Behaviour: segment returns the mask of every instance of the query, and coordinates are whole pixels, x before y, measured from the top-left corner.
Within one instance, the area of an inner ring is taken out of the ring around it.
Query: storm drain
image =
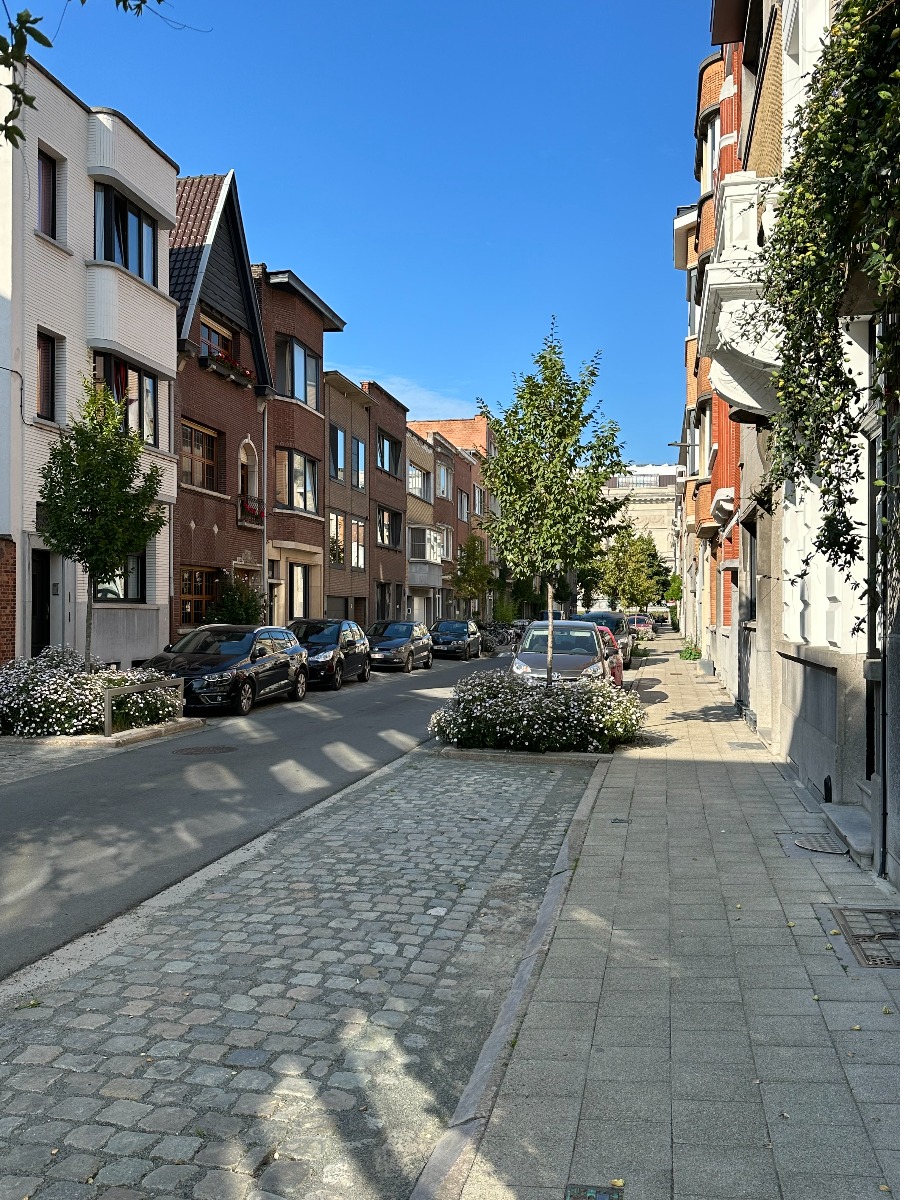
[[[229,745],[212,745],[204,747],[188,747],[175,750],[173,754],[185,756],[203,756],[230,753],[235,751],[237,747]]]
[[[837,854],[842,855],[847,853],[847,845],[831,834],[825,833],[823,834],[806,834],[795,837],[794,842],[799,848],[826,854]]]
[[[608,1185],[577,1185],[571,1184],[566,1186],[564,1200],[624,1200],[624,1187]]]
[[[831,908],[834,918],[859,963],[864,966],[887,968],[900,968],[900,909],[867,908],[859,907]]]

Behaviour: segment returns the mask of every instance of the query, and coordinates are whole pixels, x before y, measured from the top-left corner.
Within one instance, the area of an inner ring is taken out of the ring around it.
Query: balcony
[[[713,388],[710,377],[711,361],[708,357],[702,356],[698,358],[697,369],[697,398],[702,399],[711,396]]]
[[[197,359],[200,369],[221,376],[240,386],[248,389],[253,387],[254,381],[254,376],[251,370],[224,354],[217,355],[202,355]]]
[[[695,525],[696,535],[700,538],[707,539],[712,537],[719,531],[719,525],[711,511],[711,481],[707,478],[700,479],[695,483],[693,491],[695,510]]]
[[[237,509],[237,526],[248,528],[262,528],[265,516],[265,506],[263,498],[242,494],[238,496]]]
[[[96,109],[88,117],[87,173],[91,178],[110,184],[133,199],[166,230],[176,225],[176,183],[177,165],[155,146],[122,114],[110,109]]]
[[[715,247],[716,239],[716,209],[713,192],[706,192],[698,202],[697,223],[694,246],[698,260],[711,253]]]
[[[774,217],[774,201],[770,180],[759,180],[753,172],[736,172],[726,177],[719,186],[716,204],[715,245],[704,275],[699,336],[700,354],[711,358],[710,383],[732,408],[747,413],[747,419],[763,421],[777,406],[770,378],[778,364],[778,352],[772,334],[760,336],[748,325],[760,303],[755,267],[758,256],[760,230],[766,231]]]
[[[407,581],[409,587],[422,588],[440,588],[442,584],[442,565],[433,563],[423,560],[417,560],[409,559],[407,566]]]
[[[164,378],[173,379],[176,373],[176,301],[115,263],[97,260],[87,262],[87,342],[93,349],[109,351],[149,369]]]
[[[720,51],[710,56],[701,64],[698,81],[698,98],[695,128],[695,135],[699,137],[702,123],[705,117],[719,106],[720,95],[725,78],[725,63]]]

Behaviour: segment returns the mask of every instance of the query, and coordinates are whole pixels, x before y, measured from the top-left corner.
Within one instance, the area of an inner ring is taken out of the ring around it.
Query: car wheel
[[[234,703],[234,710],[238,715],[245,716],[249,714],[253,707],[255,699],[253,685],[249,680],[245,680],[240,685],[237,696]]]
[[[402,669],[404,673],[411,673],[413,669],[413,656],[411,652],[405,658]]]
[[[290,700],[299,702],[303,700],[307,692],[307,679],[306,674],[299,670],[288,694]]]
[[[474,656],[476,658],[481,658],[482,648],[481,641],[479,640],[477,649]]]
[[[370,679],[371,671],[370,659],[366,658],[362,669],[359,673],[357,677],[360,682],[366,682]]]
[[[467,643],[462,656],[462,661],[469,661],[470,657],[470,645]]]
[[[424,669],[431,669],[433,664],[433,656],[430,650],[423,662]]]
[[[339,662],[335,664],[334,671],[330,684],[331,690],[336,691],[341,688],[343,681],[343,669],[342,664]]]

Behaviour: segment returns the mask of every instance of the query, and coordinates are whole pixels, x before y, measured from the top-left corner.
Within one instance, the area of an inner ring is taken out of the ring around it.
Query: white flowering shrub
[[[70,648],[48,647],[35,658],[13,660],[0,669],[0,734],[28,737],[104,733],[104,689],[108,686],[121,686],[165,679],[159,672],[140,668],[123,671],[112,670],[95,660],[91,674],[85,671],[84,656]],[[181,715],[179,698],[175,689],[155,689],[113,698],[113,727],[115,731],[170,722]]]
[[[502,670],[473,673],[459,682],[450,703],[432,716],[428,730],[444,743],[455,743],[458,747],[546,752],[551,751],[607,752],[617,743],[632,741],[643,724],[644,714],[638,695],[615,687],[610,681],[583,681],[550,687],[529,683]]]

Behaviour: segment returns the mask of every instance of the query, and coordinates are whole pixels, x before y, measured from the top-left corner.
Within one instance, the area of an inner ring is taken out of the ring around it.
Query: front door
[[[45,550],[32,549],[31,557],[31,656],[35,657],[50,644],[51,569],[51,553]]]

